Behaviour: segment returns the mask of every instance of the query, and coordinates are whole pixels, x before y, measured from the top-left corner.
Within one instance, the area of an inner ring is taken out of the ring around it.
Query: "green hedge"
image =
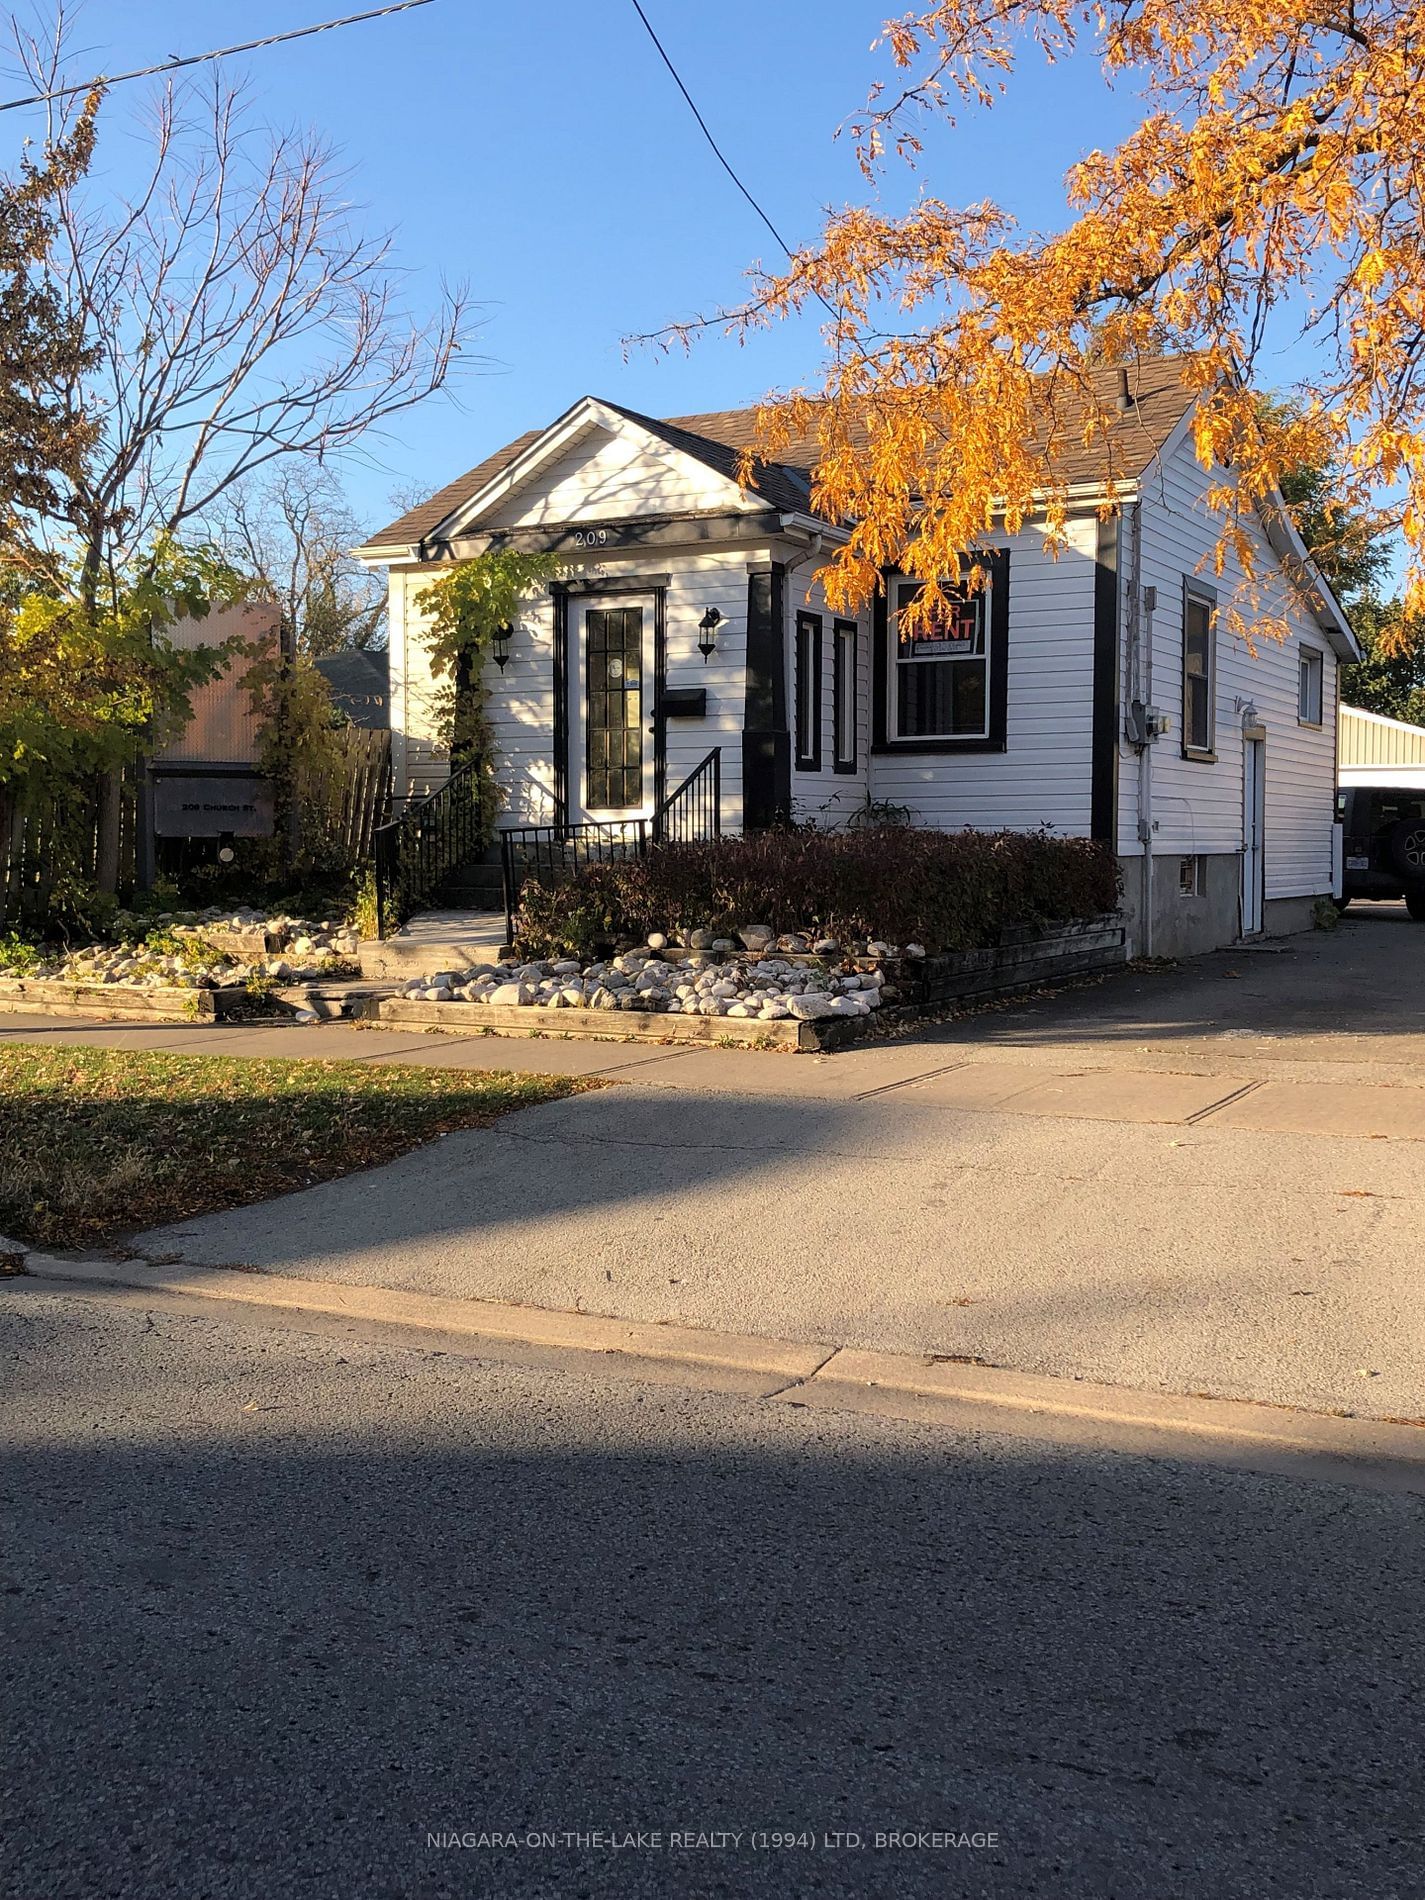
[[[880,939],[896,944],[919,943],[932,952],[993,946],[1009,927],[1071,921],[1113,911],[1118,904],[1119,882],[1114,855],[1102,844],[1039,833],[946,832],[898,826],[836,832],[810,829],[763,832],[701,844],[651,847],[646,856],[592,865],[558,886],[525,885],[517,927],[518,940],[529,954],[587,953],[610,939],[641,939],[652,930],[683,932],[703,926],[725,933],[756,922],[779,930],[816,929],[843,940]]]

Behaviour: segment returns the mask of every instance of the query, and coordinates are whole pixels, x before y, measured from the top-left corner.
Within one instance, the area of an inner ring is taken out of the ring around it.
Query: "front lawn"
[[[391,1160],[442,1133],[487,1125],[508,1111],[562,1098],[594,1085],[581,1079],[489,1073],[343,1061],[266,1060],[77,1048],[0,1046],[0,1232],[45,1247],[78,1247],[108,1236],[251,1203]]]

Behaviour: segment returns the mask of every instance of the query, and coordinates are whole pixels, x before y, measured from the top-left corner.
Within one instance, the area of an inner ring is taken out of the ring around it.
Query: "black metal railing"
[[[513,827],[500,832],[502,876],[508,941],[513,941],[515,915],[525,883],[532,881],[547,885],[565,881],[589,864],[645,854],[650,843],[690,843],[721,836],[720,748],[715,747],[659,806],[651,818]]]
[[[652,836],[657,843],[693,843],[718,838],[721,831],[720,747],[715,747],[661,804],[652,820]]]
[[[649,837],[649,820],[639,819],[516,827],[500,832],[502,876],[508,941],[513,941],[515,914],[525,882],[534,881],[545,885],[565,881],[587,865],[646,853]]]
[[[400,927],[413,910],[430,901],[452,874],[486,848],[492,816],[492,788],[479,760],[458,768],[440,789],[409,806],[398,818],[374,831],[372,842],[378,936],[384,938]]]

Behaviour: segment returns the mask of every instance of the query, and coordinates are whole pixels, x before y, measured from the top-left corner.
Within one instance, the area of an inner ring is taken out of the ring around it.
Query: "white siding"
[[[714,746],[721,746],[722,823],[725,830],[740,830],[742,819],[741,734],[745,715],[748,566],[766,564],[767,550],[742,545],[738,548],[677,553],[661,563],[670,576],[666,605],[668,687],[706,687],[708,712],[704,719],[672,719],[667,722],[667,789],[671,794]],[[715,632],[716,650],[706,664],[698,650],[698,624],[708,607],[715,607],[725,616]]]
[[[954,831],[962,828],[1032,830],[1046,826],[1063,835],[1089,836],[1091,826],[1092,693],[1096,518],[1086,517],[1069,523],[1069,545],[1056,559],[1045,550],[1041,534],[1031,529],[997,543],[1009,550],[1007,744],[1005,752],[917,753],[912,749],[878,752],[871,761],[870,786],[873,799],[909,807],[916,822]]]
[[[438,703],[440,684],[432,677],[427,650],[420,637],[422,617],[415,598],[439,570],[391,568],[388,579],[388,610],[393,791],[396,800],[419,798],[443,783],[448,772],[446,751],[434,739],[439,726]]]
[[[480,517],[480,530],[581,521],[608,521],[647,515],[696,511],[743,512],[760,507],[761,502],[701,463],[628,425],[615,434],[595,425],[583,431],[573,443]]]
[[[832,614],[816,575],[816,561],[807,562],[801,550],[794,550],[788,558],[804,563],[789,573],[785,589],[787,686],[788,722],[792,730],[792,809],[795,820],[830,827],[843,826],[867,798],[870,731],[870,620],[867,614],[858,619],[857,668],[857,770],[855,774],[835,772],[834,693],[834,621],[857,617]],[[817,772],[796,770],[796,617],[803,612],[817,613],[822,622],[821,711],[821,769]]]
[[[643,574],[666,574],[667,686],[706,688],[707,717],[667,721],[667,788],[671,793],[716,745],[721,747],[722,824],[736,830],[741,824],[741,731],[744,715],[748,565],[766,564],[768,549],[746,544],[731,548],[664,549],[570,565],[570,580],[625,580]],[[488,709],[507,797],[503,824],[550,823],[554,817],[553,600],[547,593],[527,602],[516,627],[505,672],[487,662]],[[393,753],[398,793],[417,797],[443,783],[448,769],[443,750],[433,742],[440,684],[431,677],[415,596],[439,570],[411,569],[392,571],[390,623]],[[698,650],[698,623],[709,606],[724,615],[716,633],[716,651],[706,663]],[[569,600],[571,677],[577,678],[575,641],[582,628],[580,595]],[[578,793],[580,760],[570,757],[568,778],[572,818]],[[635,604],[639,596],[624,593],[610,598]]]
[[[1263,612],[1287,617],[1292,631],[1284,644],[1266,636],[1255,643],[1255,653],[1223,624],[1216,629],[1215,762],[1182,757],[1182,659],[1184,578],[1195,578],[1216,590],[1221,617],[1247,584],[1235,559],[1220,577],[1211,572],[1210,556],[1222,525],[1203,500],[1208,478],[1186,441],[1144,484],[1142,507],[1142,585],[1158,590],[1153,623],[1153,702],[1170,716],[1171,728],[1155,745],[1152,771],[1155,856],[1239,853],[1243,839],[1243,714],[1249,701],[1266,730],[1265,882],[1268,899],[1327,893],[1332,887],[1331,848],[1334,816],[1337,660],[1313,616],[1291,586],[1261,528],[1254,525],[1256,582]],[[1306,726],[1298,719],[1298,660],[1303,646],[1322,652],[1322,725]],[[1137,756],[1126,749],[1120,770],[1120,851],[1135,856],[1142,852],[1136,834]]]

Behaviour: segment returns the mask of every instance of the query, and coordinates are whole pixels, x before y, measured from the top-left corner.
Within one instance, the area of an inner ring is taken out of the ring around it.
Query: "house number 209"
[[[588,530],[576,530],[573,537],[575,545],[581,547],[604,546],[608,544],[610,537],[608,530],[600,528]]]

